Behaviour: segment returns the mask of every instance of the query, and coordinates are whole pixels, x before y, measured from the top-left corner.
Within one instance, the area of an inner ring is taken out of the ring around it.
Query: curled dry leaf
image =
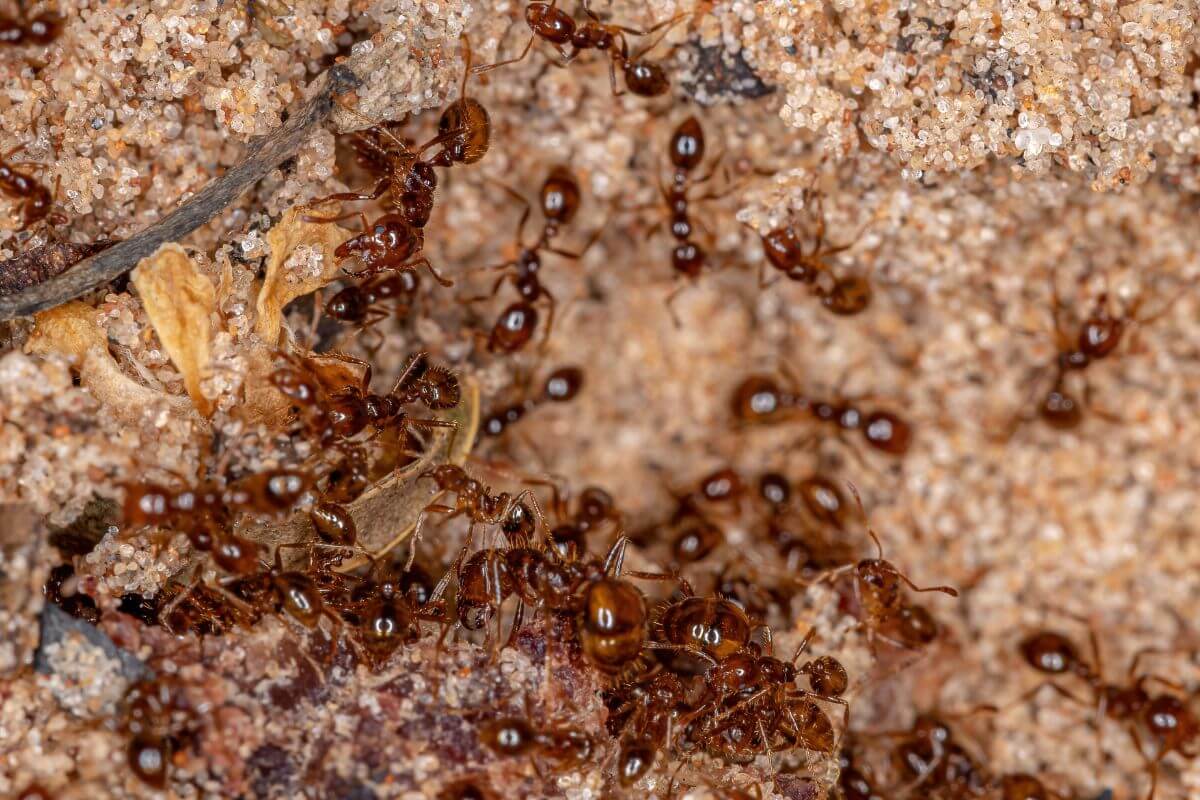
[[[152,325],[169,357],[182,376],[189,396],[202,415],[210,417],[214,403],[201,393],[201,383],[210,364],[213,330],[212,316],[216,310],[215,289],[212,282],[178,244],[165,244],[150,257],[143,259],[130,275]]]
[[[293,300],[317,290],[332,281],[339,271],[333,250],[351,236],[351,232],[331,222],[310,222],[307,218],[327,218],[335,215],[340,208],[337,203],[320,206],[295,205],[285,212],[279,222],[265,235],[270,251],[264,280],[257,299],[256,334],[269,346],[277,345],[282,325],[282,310]],[[288,265],[292,258],[302,247],[309,250],[298,265]]]
[[[108,350],[106,334],[97,321],[97,310],[79,301],[71,301],[35,315],[35,326],[25,346],[26,353],[37,355],[58,355],[70,358],[77,366],[81,384],[119,419],[132,424],[140,423],[146,410],[163,403],[175,416],[191,417],[190,403],[185,398],[172,396],[142,385],[124,373]]]
[[[390,473],[375,483],[346,506],[358,527],[358,545],[370,556],[377,557],[392,551],[411,535],[424,508],[430,502],[434,487],[431,481],[419,481],[420,476],[432,467],[445,463],[462,464],[471,451],[478,429],[480,403],[478,383],[468,378],[462,378],[462,400],[457,407],[438,417],[458,422],[457,431],[437,427],[429,435],[429,445],[423,456],[413,463]],[[282,524],[248,529],[243,533],[249,538],[267,545],[314,541],[315,532],[306,513],[298,513]],[[362,560],[347,560],[343,565],[348,568],[358,565]]]

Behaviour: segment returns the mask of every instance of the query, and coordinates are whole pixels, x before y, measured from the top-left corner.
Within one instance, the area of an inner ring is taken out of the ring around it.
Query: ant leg
[[[556,308],[556,302],[554,297],[549,291],[542,288],[541,293],[547,300],[548,313],[543,338],[540,349],[543,354],[546,352],[550,340],[550,336],[554,321]]]
[[[900,573],[897,573],[901,580],[914,592],[920,593],[935,592],[940,592],[948,595],[952,597],[957,597],[959,593],[955,588],[948,586],[919,587],[906,576]]]
[[[473,297],[461,301],[463,305],[468,305],[489,300],[495,297],[501,286],[507,279],[515,282],[516,276],[512,274],[506,274],[500,276],[495,282],[490,293]],[[506,264],[497,268],[504,268],[510,265]]]
[[[350,192],[333,194],[320,198],[315,198],[304,205],[309,208],[333,201],[350,201],[373,200],[377,199],[387,192],[390,182],[388,178],[383,178],[377,184],[373,192],[369,194]],[[320,221],[320,218],[305,218],[310,221]]]
[[[612,52],[609,62],[610,87],[614,98],[624,95],[624,90],[619,88],[616,76],[616,63],[618,59],[624,60],[624,57]]]
[[[664,304],[671,316],[676,329],[681,329],[683,325],[682,321],[678,315],[674,308],[674,303],[681,292],[690,287],[691,283],[681,283],[674,289],[669,294],[665,300]]]
[[[620,574],[625,577],[637,578],[647,580],[676,582],[687,597],[694,595],[694,591],[689,582],[680,575],[676,574],[662,573],[656,573],[640,571],[626,571]]]
[[[410,270],[415,272],[418,266],[424,266],[438,283],[445,287],[450,287],[454,285],[453,281],[442,276],[431,263],[427,258],[421,258],[395,269],[398,271]]]
[[[681,21],[692,15],[685,13],[668,19],[653,26],[647,31],[647,35],[654,33],[660,30],[663,31],[662,35],[636,53],[633,58],[634,61],[638,61],[662,42],[670,32],[673,27]]]
[[[480,74],[491,71],[498,68],[523,61],[528,55],[534,43],[537,38],[537,34],[532,34],[527,43],[519,55],[513,58],[492,63],[488,65],[482,65],[476,66],[471,69],[471,74]]]
[[[322,355],[353,365],[364,368],[361,384],[361,388],[363,392],[367,391],[370,385],[373,374],[372,365],[368,362],[364,360],[339,351],[330,351]]]

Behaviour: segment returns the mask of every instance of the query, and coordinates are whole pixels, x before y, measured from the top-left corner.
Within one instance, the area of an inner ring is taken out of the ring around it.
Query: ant
[[[857,431],[861,433],[867,444],[877,450],[893,456],[902,456],[908,451],[912,437],[912,429],[908,423],[891,411],[862,409],[852,400],[817,400],[805,396],[794,388],[784,387],[773,377],[760,374],[745,378],[734,390],[731,400],[732,414],[738,422],[744,424],[767,424],[795,419],[807,414],[817,421],[836,425],[841,433]],[[799,382],[792,377],[791,382],[795,387]]]
[[[1018,646],[1026,663],[1038,671],[1051,676],[1072,674],[1088,685],[1099,713],[1125,725],[1139,753],[1147,763],[1152,783],[1146,800],[1152,800],[1156,792],[1159,765],[1170,752],[1178,752],[1187,759],[1200,756],[1200,720],[1184,701],[1171,694],[1151,694],[1144,686],[1152,681],[1177,691],[1185,691],[1180,684],[1162,677],[1139,671],[1139,664],[1144,657],[1158,651],[1148,647],[1135,653],[1129,664],[1124,684],[1111,683],[1104,679],[1098,637],[1091,624],[1087,624],[1092,660],[1090,664],[1080,657],[1070,639],[1054,631],[1042,631],[1025,638]],[[1028,697],[1047,685],[1069,700],[1081,702],[1076,696],[1051,681],[1039,685],[1023,696]],[[1149,734],[1157,743],[1157,751],[1152,759],[1143,748],[1140,729]]]
[[[412,228],[399,214],[383,214],[372,224],[368,224],[366,215],[359,213],[364,232],[345,241],[335,249],[334,255],[339,262],[356,257],[365,267],[359,272],[346,272],[353,277],[372,277],[384,271],[413,272],[420,266],[425,267],[439,284],[448,287],[454,283],[443,277],[425,257],[413,259],[423,247],[424,235],[421,228]],[[330,218],[319,218],[324,222]]]
[[[567,502],[556,492],[553,501],[555,516],[561,522],[551,529],[550,536],[552,547],[561,558],[567,561],[580,560],[587,551],[586,540],[589,533],[607,523],[618,529],[622,527],[622,516],[610,494],[606,491],[597,487],[585,487],[578,496],[575,513],[570,513]]]
[[[24,145],[18,145],[0,156],[0,192],[15,201],[20,201],[21,231],[36,223],[48,218],[51,224],[64,224],[67,218],[56,212],[52,214],[53,200],[61,181],[61,175],[56,180],[56,186],[54,194],[24,169],[28,167],[46,168],[45,164],[30,162],[23,162],[19,164],[10,164],[8,159],[24,149]]]
[[[569,366],[556,369],[544,381],[541,393],[524,401],[506,406],[485,416],[480,426],[481,436],[500,437],[509,426],[516,423],[528,413],[538,407],[547,403],[564,403],[572,401],[582,388],[584,380],[584,372],[580,367]]]
[[[455,407],[461,398],[461,387],[455,374],[443,366],[430,365],[427,352],[413,354],[390,392],[383,396],[369,391],[373,370],[369,363],[344,353],[329,353],[329,357],[364,368],[357,385],[346,385],[326,396],[318,385],[319,381],[309,360],[290,354],[283,354],[289,364],[272,374],[270,381],[298,407],[306,412],[308,427],[318,433],[322,441],[332,437],[349,439],[360,433],[369,425],[380,431],[390,428],[406,431],[413,428],[449,428],[457,431],[457,422],[409,416],[403,407],[419,401],[431,410],[443,410]]]
[[[578,765],[586,761],[593,751],[592,740],[579,729],[554,725],[538,731],[532,723],[533,714],[526,695],[524,716],[504,715],[486,722],[479,728],[479,738],[482,743],[500,757],[532,757],[536,760],[543,759],[551,761],[560,769]]]
[[[841,704],[848,722],[849,705],[842,695],[848,687],[848,679],[840,662],[828,656],[796,666],[816,632],[811,628],[799,645],[791,660],[786,662],[762,652],[760,645],[752,644],[712,664],[703,675],[708,699],[691,715],[692,739],[704,745],[706,750],[735,763],[744,763],[762,753],[778,749],[778,735],[787,747],[799,747],[821,753],[834,753],[836,742],[832,724],[815,700]],[[809,675],[810,690],[802,689],[795,683],[800,673]]]
[[[525,8],[525,20],[532,34],[521,53],[513,58],[473,68],[475,73],[482,73],[525,60],[536,40],[541,39],[554,46],[563,61],[562,66],[569,64],[584,50],[595,50],[608,53],[611,91],[615,97],[625,93],[617,86],[616,69],[621,69],[628,91],[642,97],[658,97],[670,89],[670,81],[660,64],[646,60],[645,55],[660,43],[670,29],[688,15],[679,15],[656,24],[645,31],[622,25],[606,24],[591,10],[585,0],[583,9],[588,18],[582,25],[556,6],[557,0],[549,2],[530,2]],[[665,29],[663,36],[630,57],[626,36],[648,36]]]
[[[199,709],[187,695],[184,684],[176,677],[165,674],[135,682],[127,690],[122,701],[121,730],[130,737],[126,750],[127,763],[137,778],[150,787],[160,789],[165,787],[173,757],[183,743],[195,735],[200,721]]]
[[[956,739],[948,723],[934,714],[920,713],[909,730],[882,732],[873,736],[899,739],[890,752],[892,764],[905,781],[906,793],[921,787],[926,795],[951,798],[980,797],[985,791],[990,781],[981,765]],[[962,714],[954,714],[955,719],[981,712],[995,712],[995,706],[981,705]]]
[[[471,74],[472,51],[468,39],[464,36],[465,65],[459,98],[448,105],[439,118],[438,135],[415,150],[394,134],[392,123],[379,123],[348,107],[342,108],[370,123],[371,127],[354,135],[351,142],[358,156],[358,163],[380,179],[371,193],[346,192],[333,194],[310,202],[313,207],[330,201],[375,200],[387,194],[389,203],[395,211],[396,220],[416,232],[426,225],[432,212],[438,182],[434,168],[474,163],[485,155],[490,145],[490,118],[484,106],[466,93],[468,79]],[[444,145],[431,159],[423,160],[420,155],[432,146]],[[313,221],[335,222],[346,217],[309,218]]]
[[[919,615],[901,594],[902,586],[907,586],[911,591],[919,593],[938,592],[957,598],[958,591],[950,586],[919,587],[890,562],[884,559],[882,544],[874,530],[868,524],[867,531],[877,550],[877,558],[860,560],[856,564],[839,567],[825,573],[819,580],[834,580],[844,574],[853,573],[853,592],[872,646],[877,638],[901,648],[908,649],[908,643],[887,636],[883,632],[887,625],[907,625],[915,614]],[[863,519],[868,519],[857,488],[851,483],[849,487],[856,500]]]
[[[495,297],[504,281],[511,282],[520,298],[518,302],[509,306],[496,322],[489,340],[489,350],[514,353],[527,343],[537,325],[538,313],[534,304],[540,299],[546,299],[548,311],[545,338],[547,342],[553,326],[556,302],[554,297],[541,282],[539,275],[541,268],[540,252],[547,251],[572,260],[580,259],[596,240],[603,228],[598,229],[578,253],[550,246],[563,225],[569,224],[578,211],[581,200],[580,188],[575,178],[565,167],[557,166],[552,169],[541,187],[540,202],[544,223],[542,232],[531,246],[523,245],[523,231],[531,213],[531,204],[511,187],[501,184],[501,188],[525,207],[517,227],[515,239],[519,252],[516,258],[484,269],[505,272],[495,282],[490,293],[463,301],[469,304]],[[522,324],[513,328],[513,317],[520,314]]]
[[[389,300],[398,300],[394,313],[399,317],[407,316],[413,306],[420,287],[417,273],[411,269],[388,270],[370,277],[358,284],[344,287],[329,300],[325,308],[326,315],[340,322],[356,325],[361,330],[366,330],[390,315],[381,305]]]
[[[836,315],[847,316],[859,314],[870,305],[872,294],[869,282],[860,276],[835,277],[828,261],[830,257],[847,250],[861,237],[861,233],[849,243],[841,246],[827,246],[825,239],[825,218],[823,208],[823,194],[815,189],[804,190],[804,205],[814,209],[815,226],[814,239],[811,251],[806,252],[801,240],[792,224],[776,228],[761,236],[764,253],[769,264],[789,279],[809,286],[812,294],[820,299],[822,306]]]
[[[1117,350],[1126,331],[1136,325],[1147,325],[1168,313],[1180,295],[1165,304],[1163,308],[1146,316],[1137,316],[1146,295],[1141,294],[1118,316],[1113,316],[1109,309],[1109,296],[1107,291],[1101,293],[1086,318],[1079,322],[1077,334],[1072,338],[1062,320],[1063,305],[1058,290],[1057,281],[1052,273],[1050,280],[1052,299],[1051,314],[1057,351],[1054,364],[1048,368],[1053,370],[1054,378],[1050,388],[1038,404],[1036,415],[1051,427],[1060,430],[1070,430],[1078,427],[1083,418],[1083,406],[1091,406],[1091,385],[1085,381],[1082,405],[1065,385],[1068,373],[1084,371],[1095,362],[1108,358]],[[1010,425],[1009,434],[1022,422],[1029,420],[1030,416],[1023,414],[1016,416]],[[1091,409],[1099,416],[1108,417],[1113,415]]]
[[[63,28],[63,20],[55,14],[43,13],[27,19],[19,19],[0,14],[0,44],[14,46],[29,44],[41,46],[49,45],[61,35]]]

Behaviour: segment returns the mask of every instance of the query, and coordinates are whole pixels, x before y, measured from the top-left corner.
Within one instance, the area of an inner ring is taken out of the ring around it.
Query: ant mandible
[[[682,14],[660,22],[644,31],[627,26],[603,23],[586,2],[582,5],[588,19],[581,24],[557,7],[557,0],[549,2],[531,2],[525,8],[525,20],[532,33],[520,55],[513,58],[474,68],[477,74],[525,60],[535,42],[540,39],[554,46],[563,60],[563,65],[570,64],[583,50],[596,50],[609,54],[610,87],[615,97],[625,93],[617,86],[616,69],[621,69],[628,90],[639,97],[655,97],[666,93],[671,86],[662,65],[645,59],[645,55],[657,46],[673,26],[688,15]],[[664,29],[663,36],[630,57],[626,36],[648,36]]]
[[[812,248],[807,252],[792,223],[773,229],[761,237],[764,253],[769,264],[791,280],[809,286],[811,293],[820,299],[822,306],[834,314],[848,316],[861,313],[870,305],[872,294],[869,282],[860,276],[835,277],[827,259],[851,248],[862,233],[845,245],[829,246],[825,239],[826,222],[823,207],[823,194],[813,187],[804,191],[804,207],[812,207],[815,224]],[[760,281],[760,285],[766,285],[766,281]]]

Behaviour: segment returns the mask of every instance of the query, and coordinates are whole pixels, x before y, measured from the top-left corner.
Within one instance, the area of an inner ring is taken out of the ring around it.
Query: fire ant
[[[150,787],[161,789],[166,785],[173,756],[187,739],[195,735],[200,719],[199,710],[188,698],[184,684],[175,676],[161,675],[154,678],[140,680],[129,687],[122,701],[121,730],[130,737],[126,750],[127,763],[137,778]]]
[[[56,188],[54,194],[24,169],[28,167],[46,168],[46,165],[33,162],[23,162],[19,164],[10,164],[8,159],[24,149],[24,145],[18,145],[0,156],[0,192],[15,201],[20,201],[21,226],[20,230],[24,230],[48,217],[51,224],[64,224],[67,218],[56,212],[52,215],[53,197],[61,180],[61,175],[56,181]]]
[[[1042,631],[1025,638],[1019,648],[1026,663],[1046,675],[1074,675],[1087,684],[1091,691],[1099,714],[1124,724],[1138,751],[1147,764],[1152,783],[1146,800],[1153,800],[1157,786],[1159,765],[1172,751],[1189,759],[1200,756],[1200,720],[1184,701],[1171,694],[1150,694],[1144,686],[1152,681],[1177,691],[1184,691],[1184,687],[1171,680],[1138,670],[1143,657],[1159,651],[1147,647],[1135,653],[1130,663],[1124,684],[1111,683],[1104,679],[1098,638],[1093,627],[1087,624],[1092,663],[1083,660],[1067,637],[1052,631]],[[1082,702],[1073,694],[1052,682],[1039,685],[1022,697],[1029,697],[1047,684],[1064,697],[1075,702]],[[1143,748],[1141,731],[1147,733],[1158,745],[1152,758]]]
[[[646,37],[666,28],[665,36],[671,27],[687,15],[679,15],[656,24],[645,31],[622,25],[605,24],[584,2],[583,9],[588,18],[582,25],[556,6],[557,0],[549,2],[530,2],[525,9],[525,20],[532,34],[522,52],[514,58],[476,67],[473,72],[481,73],[521,61],[527,57],[536,40],[541,39],[553,45],[563,60],[563,65],[570,64],[582,50],[595,50],[605,52],[609,55],[610,84],[614,97],[625,93],[617,86],[616,69],[621,69],[627,89],[637,96],[648,97],[660,96],[669,90],[670,82],[660,64],[646,60],[645,55],[660,43],[662,36],[631,57],[625,35]]]
[[[584,373],[582,369],[574,366],[556,368],[545,380],[541,393],[524,401],[506,406],[485,416],[479,428],[482,436],[498,437],[506,431],[509,425],[515,424],[529,412],[546,403],[563,403],[572,401],[581,389],[584,381]]]
[[[357,153],[359,164],[380,178],[373,191],[368,194],[353,192],[337,193],[309,202],[313,206],[332,201],[375,200],[387,194],[389,203],[396,212],[381,219],[389,219],[387,236],[395,236],[398,243],[416,239],[431,216],[438,179],[433,168],[474,163],[486,155],[490,142],[490,119],[485,107],[466,93],[472,55],[469,42],[464,35],[465,66],[459,98],[447,106],[439,119],[438,135],[415,150],[394,134],[392,123],[378,123],[347,107],[347,111],[371,123],[371,127],[356,134],[351,141]],[[420,155],[438,143],[444,147],[430,159],[424,161]],[[313,221],[333,222],[346,217],[336,217],[331,219],[313,218]],[[411,229],[406,235],[401,226]],[[419,246],[410,251],[416,253]]]
[[[327,303],[325,309],[326,315],[340,322],[352,324],[364,330],[387,318],[390,314],[381,304],[391,300],[397,300],[395,312],[398,317],[405,317],[413,306],[420,287],[417,273],[412,268],[386,271],[368,278],[356,285],[347,286],[338,291]]]
[[[950,586],[919,587],[890,562],[884,559],[882,545],[876,533],[868,524],[867,531],[877,550],[877,558],[861,560],[855,564],[836,568],[825,573],[819,580],[834,580],[844,574],[853,573],[853,592],[862,617],[861,624],[865,627],[872,646],[877,638],[901,648],[909,649],[908,642],[887,636],[883,632],[888,625],[896,625],[906,632],[911,628],[915,638],[920,638],[918,634],[925,630],[927,621],[922,611],[916,611],[901,594],[902,586],[907,586],[911,591],[919,593],[938,592],[957,598],[958,591]],[[850,488],[864,520],[867,516],[857,489],[850,483]]]
[[[495,296],[505,281],[511,282],[520,297],[519,301],[509,306],[498,319],[489,338],[489,348],[494,352],[514,352],[525,346],[537,325],[538,313],[534,304],[544,297],[548,310],[545,338],[547,342],[553,326],[556,300],[540,281],[541,262],[540,253],[546,251],[576,261],[585,254],[603,229],[598,229],[578,253],[550,246],[563,225],[569,224],[578,211],[581,195],[578,183],[564,166],[553,167],[541,188],[540,197],[541,210],[545,221],[542,232],[531,246],[523,245],[523,231],[531,213],[531,204],[511,187],[501,184],[501,188],[525,207],[517,227],[515,239],[519,252],[516,258],[484,269],[505,272],[495,282],[490,293],[464,300],[469,305]],[[520,324],[514,324],[519,316]]]
[[[806,397],[794,388],[784,388],[774,377],[758,374],[746,378],[735,388],[731,400],[732,415],[741,424],[765,424],[796,419],[805,414],[818,421],[835,424],[841,433],[859,431],[869,446],[889,455],[903,456],[911,444],[912,432],[910,425],[895,413],[884,410],[868,410],[858,407],[854,401],[825,401]],[[798,385],[798,381],[792,380],[793,386]]]
[[[479,740],[497,755],[504,758],[531,757],[536,761],[543,759],[553,762],[556,768],[565,768],[581,764],[591,755],[593,748],[592,740],[580,730],[564,726],[552,725],[538,731],[532,723],[533,714],[526,696],[524,717],[505,715],[489,720],[479,727]]]
[[[1053,370],[1054,378],[1050,388],[1038,404],[1036,415],[1054,429],[1069,430],[1078,427],[1083,418],[1083,406],[1091,406],[1091,386],[1085,379],[1082,404],[1066,387],[1066,376],[1072,372],[1082,372],[1095,362],[1108,358],[1117,350],[1126,331],[1135,325],[1147,325],[1168,313],[1180,295],[1165,304],[1163,308],[1147,316],[1139,317],[1138,312],[1145,298],[1144,294],[1139,295],[1118,317],[1109,312],[1109,296],[1107,291],[1100,294],[1087,317],[1080,322],[1077,335],[1073,337],[1068,333],[1062,318],[1063,305],[1058,291],[1057,282],[1052,274],[1050,279],[1052,299],[1052,316],[1057,352],[1054,364],[1048,368]],[[1010,424],[1009,436],[1018,425],[1032,418],[1030,414],[1018,414]],[[1108,417],[1113,415],[1091,409],[1099,416]]]
[[[618,529],[622,526],[622,517],[611,494],[597,487],[585,487],[577,499],[575,513],[569,512],[567,503],[556,491],[553,503],[555,517],[561,521],[551,529],[550,536],[552,547],[563,560],[572,561],[581,559],[587,551],[586,540],[589,533],[607,523]]]
[[[20,46],[26,44],[42,46],[49,45],[61,35],[63,27],[63,20],[54,14],[45,13],[26,19],[19,19],[0,14],[0,45]]]
[[[835,278],[828,261],[830,257],[849,249],[859,237],[847,244],[839,246],[828,246],[824,239],[826,226],[823,208],[823,194],[815,189],[805,190],[805,206],[813,206],[816,225],[812,250],[806,253],[803,243],[792,224],[772,230],[761,236],[764,253],[769,264],[789,279],[809,286],[811,293],[820,299],[822,306],[834,314],[848,316],[863,312],[870,304],[872,297],[871,287],[867,279],[857,276]]]
[[[409,416],[403,407],[418,401],[433,411],[454,408],[462,396],[457,376],[443,366],[430,365],[427,352],[419,352],[412,355],[391,391],[383,396],[371,392],[372,366],[363,360],[341,353],[329,353],[329,357],[364,368],[359,384],[345,386],[327,395],[319,388],[311,361],[289,354],[283,356],[290,363],[271,375],[271,382],[307,414],[307,425],[318,433],[323,441],[331,437],[349,439],[360,433],[369,425],[380,431],[390,428],[405,431],[414,428],[448,428],[457,430],[457,422]]]
[[[910,730],[883,732],[872,735],[898,739],[890,753],[893,766],[905,782],[906,792],[921,787],[927,795],[952,798],[981,797],[990,782],[983,767],[956,739],[948,723],[938,716],[923,713],[918,714]],[[982,705],[953,717],[962,717],[981,712],[995,712],[996,707],[988,705]]]

